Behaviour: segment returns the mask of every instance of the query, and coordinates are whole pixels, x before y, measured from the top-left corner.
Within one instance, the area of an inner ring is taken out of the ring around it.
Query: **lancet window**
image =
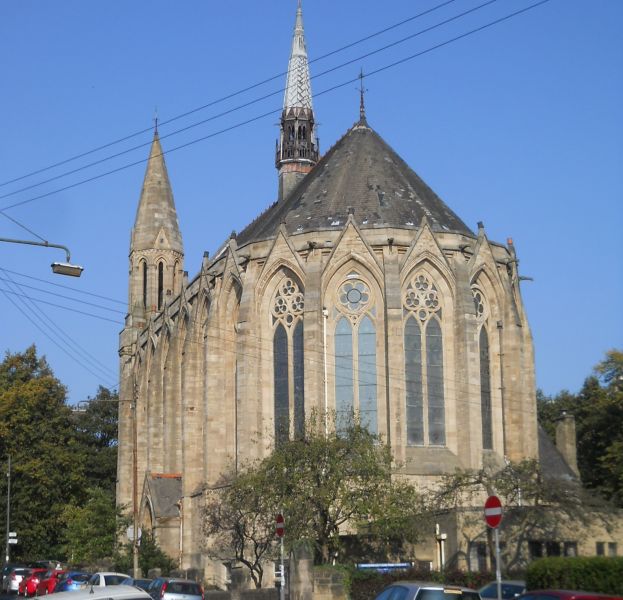
[[[157,300],[157,304],[158,310],[161,310],[163,306],[164,296],[164,264],[162,261],[158,263],[158,285]]]
[[[303,328],[304,294],[301,286],[291,277],[286,277],[280,283],[272,303],[273,351],[274,393],[274,423],[275,439],[277,443],[289,439],[291,428],[296,436],[302,436],[304,429],[305,412],[304,395],[304,332]]]
[[[407,444],[412,445],[445,445],[445,415],[442,313],[442,308],[438,290],[427,274],[421,273],[414,275],[408,282],[403,293],[404,336],[405,358],[406,422]]]
[[[377,413],[377,384],[375,307],[370,289],[357,273],[352,272],[338,290],[336,307],[337,317],[334,336],[336,425],[338,432],[345,429],[352,421],[354,414],[358,413],[362,425],[375,434],[378,430]]]
[[[142,302],[143,308],[147,308],[147,301],[148,279],[148,275],[147,264],[145,260],[141,260],[140,266],[142,273]]]
[[[482,429],[482,439],[483,449],[493,449],[492,418],[491,382],[490,369],[490,353],[489,342],[486,324],[487,316],[487,305],[483,293],[477,288],[473,286],[472,291],[476,316],[480,328],[479,339],[479,358],[480,380],[481,415]]]

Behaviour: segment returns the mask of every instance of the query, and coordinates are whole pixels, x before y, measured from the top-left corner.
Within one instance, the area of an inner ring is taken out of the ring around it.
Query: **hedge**
[[[559,589],[578,590],[609,594],[623,594],[623,557],[550,557],[534,561],[528,566],[526,576],[527,590],[550,589]]]
[[[472,573],[455,570],[442,572],[417,569],[411,569],[385,573],[381,573],[366,571],[353,571],[350,576],[349,595],[351,600],[373,600],[384,587],[396,581],[416,581],[437,582],[467,587],[477,589],[496,578],[494,573]]]

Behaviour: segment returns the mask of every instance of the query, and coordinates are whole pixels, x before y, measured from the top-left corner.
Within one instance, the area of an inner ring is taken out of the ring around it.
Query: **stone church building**
[[[183,240],[161,143],[155,133],[132,234],[129,257],[129,306],[125,326],[120,336],[120,395],[118,504],[133,507],[133,483],[136,478],[141,527],[153,530],[161,546],[184,567],[216,571],[202,552],[200,515],[205,490],[218,483],[223,474],[235,472],[241,462],[256,458],[280,435],[294,435],[312,409],[335,412],[337,424],[356,410],[367,426],[390,443],[401,472],[420,484],[430,484],[439,474],[539,456],[532,338],[520,291],[516,252],[511,240],[502,243],[488,239],[481,223],[473,230],[405,163],[368,122],[362,97],[358,119],[324,155],[319,150],[300,3],[299,1],[275,159],[278,176],[278,200],[240,232],[232,234],[213,257],[205,255],[200,272],[190,279],[184,270]],[[133,432],[136,424],[137,436],[134,461]]]

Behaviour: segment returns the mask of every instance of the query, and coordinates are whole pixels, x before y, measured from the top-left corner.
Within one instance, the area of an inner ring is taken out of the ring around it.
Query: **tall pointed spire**
[[[184,250],[174,200],[156,124],[134,226],[132,230],[130,252],[130,303],[129,310],[131,314],[162,310],[166,302],[179,292],[182,280]]]
[[[318,143],[316,135],[312,98],[311,83],[304,32],[301,0],[298,0],[297,10],[290,57],[289,61],[281,122],[280,138],[277,144],[276,165],[279,172],[279,200],[285,198],[296,185],[313,167],[319,160]]]

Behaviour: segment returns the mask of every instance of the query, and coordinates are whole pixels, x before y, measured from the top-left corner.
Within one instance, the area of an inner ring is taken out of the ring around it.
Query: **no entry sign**
[[[276,535],[279,537],[283,537],[284,533],[284,518],[282,514],[278,514],[276,517]]]
[[[492,528],[496,528],[500,525],[502,518],[502,504],[500,500],[497,496],[491,496],[487,498],[484,507],[485,520],[488,526]]]

